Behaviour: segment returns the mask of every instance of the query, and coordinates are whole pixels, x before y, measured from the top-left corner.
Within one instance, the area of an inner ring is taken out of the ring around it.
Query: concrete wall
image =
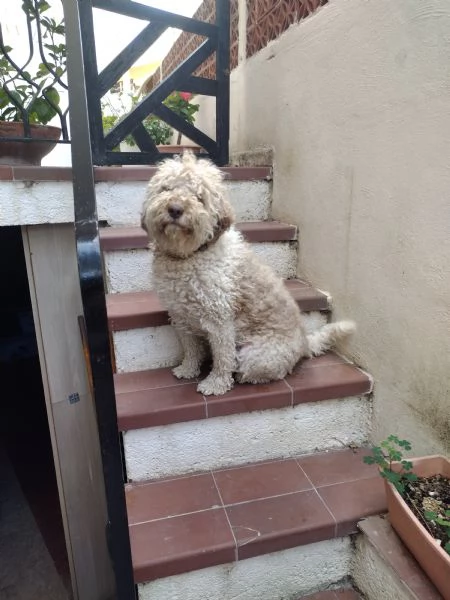
[[[334,295],[336,316],[354,317],[360,327],[349,353],[375,377],[374,439],[396,431],[413,442],[416,453],[450,450],[450,1],[444,0],[334,0],[234,70],[232,74],[232,120],[231,147],[236,152],[273,145],[275,161],[273,215],[300,225],[299,273]]]

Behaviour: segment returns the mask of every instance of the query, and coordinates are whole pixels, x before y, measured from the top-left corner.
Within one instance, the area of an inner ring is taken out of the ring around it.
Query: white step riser
[[[103,182],[96,185],[97,201],[99,218],[106,221],[112,225],[139,225],[142,205],[145,197],[147,182]],[[228,197],[235,210],[237,221],[254,221],[265,220],[269,219],[271,200],[271,183],[266,181],[235,181],[226,183]]]
[[[108,293],[119,293],[152,290],[152,271],[153,253],[145,249],[129,250],[106,252],[104,260],[108,289]],[[252,244],[253,251],[281,277],[285,279],[296,277],[297,259],[297,242],[268,242],[266,243],[256,243]]]
[[[158,327],[153,327],[114,332],[113,337],[117,372],[126,372],[176,366],[181,362],[182,353],[179,341],[174,330],[170,325]]]
[[[352,546],[349,538],[329,540],[265,555],[237,562],[208,568],[158,580],[138,586],[139,600],[294,600],[319,590],[332,589],[348,578],[352,554]]]
[[[71,181],[53,181],[33,182],[33,186],[27,182],[16,181],[12,182],[2,182],[2,192],[4,200],[0,214],[0,225],[4,226],[22,223],[32,224],[59,223],[73,223],[74,216],[73,190]],[[96,198],[99,219],[113,225],[137,225],[140,220],[140,214],[145,195],[147,181],[138,182],[101,182],[96,184]],[[270,214],[271,194],[271,183],[267,181],[235,181],[226,183],[230,200],[235,208],[237,221],[267,220]]]
[[[140,481],[201,471],[224,468],[255,462],[288,457],[339,448],[350,442],[361,445],[367,442],[370,422],[371,406],[368,398],[352,398],[306,403],[290,408],[261,411],[129,431],[124,433],[123,437],[128,478],[132,481]]]
[[[407,587],[407,582],[403,581],[383,559],[371,543],[363,536],[358,536],[357,542],[355,546],[355,554],[352,567],[352,575],[357,586],[364,593],[364,597],[368,600],[424,600],[418,597]]]

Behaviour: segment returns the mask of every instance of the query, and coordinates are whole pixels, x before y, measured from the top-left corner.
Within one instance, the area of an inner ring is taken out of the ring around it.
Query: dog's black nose
[[[170,216],[174,219],[178,219],[183,213],[183,209],[180,205],[176,204],[170,204],[168,208],[168,212]]]

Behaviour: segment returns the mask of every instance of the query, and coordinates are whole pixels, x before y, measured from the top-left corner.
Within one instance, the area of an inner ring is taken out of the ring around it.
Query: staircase
[[[265,385],[239,385],[223,396],[204,397],[196,391],[196,381],[179,381],[169,369],[180,361],[180,347],[165,310],[152,290],[152,258],[144,232],[129,222],[138,222],[138,214],[128,214],[126,218],[100,231],[108,293],[107,304],[116,372],[115,380],[118,421],[122,434],[127,477],[126,492],[134,572],[140,599],[177,600],[294,600],[328,588],[348,587],[352,556],[351,535],[357,533],[358,520],[386,509],[382,482],[373,468],[361,462],[370,426],[372,378],[336,353],[305,361],[285,380]],[[229,195],[237,215],[239,228],[258,254],[286,281],[286,285],[302,310],[331,312],[329,295],[296,278],[298,243],[296,227],[271,220],[271,170],[267,168],[233,168],[225,168]],[[322,598],[357,598],[345,589],[338,593],[330,592]]]

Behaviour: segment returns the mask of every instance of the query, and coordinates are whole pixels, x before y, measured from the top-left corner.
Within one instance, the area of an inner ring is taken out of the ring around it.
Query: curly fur
[[[241,235],[233,226],[234,217],[232,208],[226,199],[221,171],[207,160],[197,160],[191,153],[185,153],[181,159],[169,159],[162,163],[148,185],[147,196],[143,206],[141,221],[155,249],[153,272],[156,291],[166,306],[183,348],[184,356],[182,363],[173,370],[176,377],[190,379],[198,376],[209,344],[213,360],[212,372],[198,385],[198,391],[206,395],[222,394],[233,387],[233,373],[239,382],[261,383],[284,378],[302,357],[321,354],[355,329],[352,322],[325,324],[320,316],[303,315],[279,277],[267,266],[259,261]]]

